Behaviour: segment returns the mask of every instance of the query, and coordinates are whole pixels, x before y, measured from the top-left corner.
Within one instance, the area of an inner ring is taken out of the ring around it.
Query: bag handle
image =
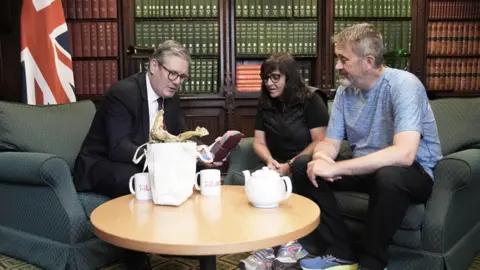
[[[139,146],[136,150],[134,156],[132,160],[135,164],[138,164],[144,156],[145,158],[146,156],[146,149],[143,150],[143,154],[142,154],[139,156],[137,156],[139,152],[140,148],[141,149],[148,144],[148,142]],[[147,160],[145,159],[143,170],[142,172],[145,172],[147,165]]]

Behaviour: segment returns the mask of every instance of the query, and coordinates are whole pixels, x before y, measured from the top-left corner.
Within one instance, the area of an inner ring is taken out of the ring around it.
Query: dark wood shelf
[[[259,60],[257,59],[263,60],[270,56],[272,54],[237,54],[236,56],[237,60],[246,60],[250,59],[255,60]],[[318,57],[315,55],[298,55],[292,54],[293,57],[297,59],[312,59]]]
[[[88,61],[105,60],[117,60],[120,58],[117,56],[106,56],[104,57],[72,57],[72,60],[75,61]]]
[[[209,92],[211,93],[179,93],[180,99],[183,100],[221,100],[225,99],[225,98],[222,93],[216,92],[217,93],[213,93]]]
[[[218,17],[160,17],[135,17],[135,21],[146,21],[144,22],[153,21],[188,21],[192,22],[203,21],[218,21]]]
[[[480,18],[429,18],[426,20],[431,21],[471,21],[475,22],[480,20]]]
[[[337,21],[410,21],[413,19],[410,17],[334,17],[334,20]]]
[[[317,21],[317,18],[315,17],[280,17],[276,16],[278,17],[236,17],[235,20],[238,21],[260,21],[258,20],[265,21]]]
[[[451,54],[439,55],[427,54],[427,57],[434,58],[480,58],[480,54],[474,55],[459,55]]]
[[[218,59],[219,57],[219,55],[198,55],[194,54],[190,56],[192,57],[190,58],[195,59]],[[130,55],[131,59],[145,59],[145,60],[150,58],[151,54],[139,54],[137,55]]]
[[[235,95],[235,99],[258,99],[260,96],[260,91],[256,92],[244,92],[236,91],[234,95]]]
[[[66,18],[66,22],[117,22],[118,20],[118,18],[84,18],[78,19]]]
[[[453,97],[465,98],[470,97],[480,97],[480,89],[477,91],[464,91],[444,90],[427,90],[427,94],[430,99],[440,98]]]

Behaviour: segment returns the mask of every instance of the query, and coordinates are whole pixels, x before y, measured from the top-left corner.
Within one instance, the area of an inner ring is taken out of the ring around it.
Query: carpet
[[[187,259],[179,257],[169,257],[167,258],[157,255],[150,256],[153,269],[158,270],[188,270],[199,269],[199,263],[197,260]],[[250,253],[240,253],[236,254],[232,254],[219,256],[217,258],[217,270],[230,270],[237,269],[236,266],[240,260],[248,256]],[[38,270],[39,268],[19,260],[5,256],[0,254],[0,270]],[[469,267],[468,270],[480,270],[480,255],[478,255]],[[123,263],[119,263],[106,268],[103,270],[125,270]]]

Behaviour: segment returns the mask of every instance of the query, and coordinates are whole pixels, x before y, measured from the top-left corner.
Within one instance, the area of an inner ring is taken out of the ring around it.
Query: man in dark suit
[[[150,131],[153,125],[158,110],[164,108],[164,120],[168,132],[174,135],[187,131],[180,105],[179,96],[175,95],[176,91],[188,78],[188,71],[190,59],[189,52],[180,44],[174,41],[166,41],[158,46],[150,60],[147,72],[136,74],[117,83],[107,92],[95,116],[90,129],[83,143],[75,164],[74,177],[75,186],[78,191],[89,191],[105,195],[113,198],[129,194],[129,178],[133,175],[142,171],[144,164],[134,164],[132,160],[135,152],[138,147],[148,141]],[[140,256],[135,252],[130,252],[126,259],[127,267],[133,269],[150,269],[148,258]]]
[[[148,136],[158,110],[163,107],[165,112],[164,117],[166,127],[169,133],[177,135],[187,130],[180,106],[179,96],[174,93],[187,78],[190,59],[189,52],[179,43],[172,41],[166,41],[158,47],[151,58],[147,72],[136,74],[117,83],[107,92],[95,116],[90,129],[82,146],[75,164],[74,180],[77,191],[91,191],[114,198],[122,195],[129,194],[128,181],[131,176],[142,171],[143,164],[133,164],[132,159],[137,148],[148,141]]]

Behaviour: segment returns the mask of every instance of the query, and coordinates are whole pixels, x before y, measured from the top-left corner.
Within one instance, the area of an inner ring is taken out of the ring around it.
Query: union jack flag
[[[61,1],[59,0],[24,0],[21,15],[21,60],[24,70],[23,75],[24,79],[23,102],[36,105],[70,103],[76,101],[74,90],[74,81],[68,34]]]

